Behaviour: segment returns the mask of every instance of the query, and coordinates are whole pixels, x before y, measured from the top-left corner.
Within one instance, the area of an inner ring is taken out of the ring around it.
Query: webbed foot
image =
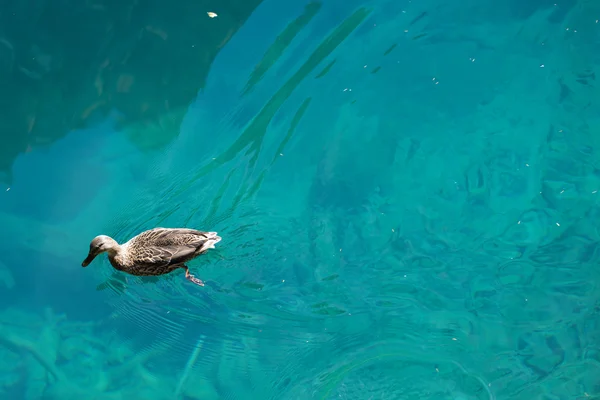
[[[189,270],[187,266],[185,266],[186,273],[185,275],[186,279],[200,286],[205,286],[202,280],[201,280],[190,274]]]

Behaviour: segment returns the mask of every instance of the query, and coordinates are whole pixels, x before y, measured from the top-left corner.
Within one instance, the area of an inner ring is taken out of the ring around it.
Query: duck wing
[[[140,268],[150,268],[157,269],[164,268],[169,266],[183,263],[195,257],[195,254],[202,246],[206,240],[202,240],[197,243],[186,245],[151,246],[138,247],[131,253],[131,257],[134,264]]]
[[[210,248],[214,248],[214,244],[222,239],[214,232],[205,232],[191,229],[181,228],[157,228],[144,232],[132,239],[128,245],[128,252],[133,263],[138,269],[154,270],[158,270],[167,268],[171,266],[184,263]]]
[[[218,237],[216,232],[207,232],[185,228],[155,228],[144,232],[135,237],[131,241],[131,246],[135,247],[136,246],[169,246],[173,245],[178,246],[194,246],[200,241],[219,238]]]

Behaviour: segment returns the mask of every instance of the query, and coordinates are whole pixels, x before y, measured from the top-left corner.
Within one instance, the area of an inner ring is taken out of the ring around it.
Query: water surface
[[[600,397],[598,207],[600,149],[597,83],[600,5],[585,0],[442,3],[433,1],[229,1],[219,2],[98,1],[84,5],[10,1],[0,11],[0,55],[2,132],[0,210],[0,398],[13,399],[506,399],[579,399]],[[180,272],[157,278],[130,277],[113,270],[104,256],[85,269],[79,267],[95,234],[109,234],[120,242],[155,226],[188,227],[219,232],[223,238],[215,250],[189,264],[194,274],[208,283],[204,288],[188,283]]]

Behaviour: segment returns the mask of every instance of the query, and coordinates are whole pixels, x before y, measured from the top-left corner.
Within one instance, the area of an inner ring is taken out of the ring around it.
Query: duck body
[[[191,275],[185,263],[205,253],[222,239],[214,232],[208,232],[186,228],[155,228],[143,232],[121,245],[108,236],[102,235],[98,236],[92,240],[87,258],[83,261],[82,266],[86,267],[98,255],[104,252],[108,253],[109,262],[116,269],[132,275],[141,276],[155,276],[169,273],[180,268],[185,269],[187,279],[202,286],[203,282]]]

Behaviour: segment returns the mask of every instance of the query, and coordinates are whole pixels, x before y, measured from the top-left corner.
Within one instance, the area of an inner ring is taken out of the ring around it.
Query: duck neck
[[[112,258],[118,257],[122,252],[122,246],[120,246],[116,241],[107,251],[109,257]]]
[[[122,270],[125,264],[126,258],[124,255],[124,250],[122,246],[116,244],[107,251],[110,264],[117,270]]]

